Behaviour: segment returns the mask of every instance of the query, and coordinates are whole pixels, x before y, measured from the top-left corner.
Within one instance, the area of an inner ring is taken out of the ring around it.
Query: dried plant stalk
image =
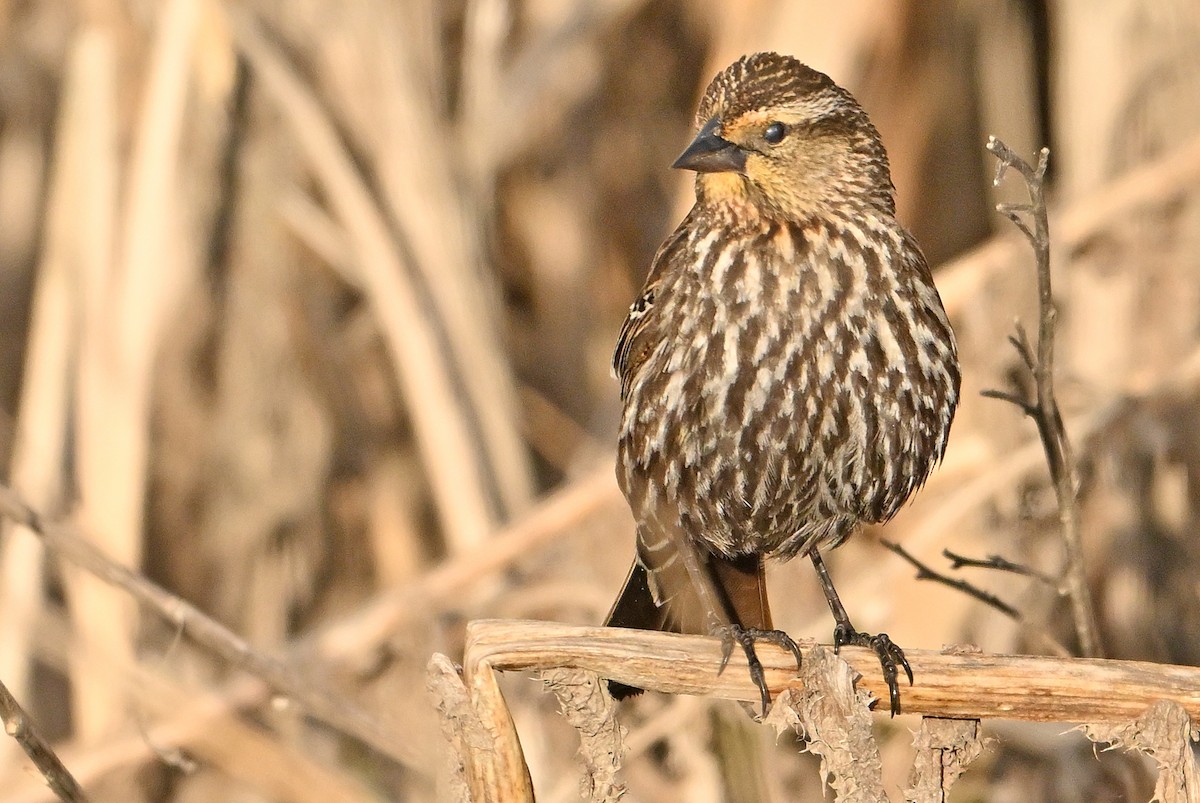
[[[71,427],[76,431],[74,446],[80,507],[78,513],[96,528],[95,538],[107,551],[134,565],[141,557],[141,491],[145,477],[145,398],[126,374],[128,354],[118,345],[114,321],[123,311],[113,308],[117,185],[116,47],[110,32],[93,27],[76,55],[91,62],[77,67],[95,71],[83,79],[91,156],[76,161],[80,181],[79,234],[72,266],[77,295],[77,359]],[[64,575],[67,597],[77,624],[102,649],[133,658],[133,610],[128,601],[86,575],[68,572]],[[76,733],[85,739],[101,737],[121,721],[123,705],[88,669],[88,656],[81,654],[73,678],[72,716],[76,717]]]
[[[434,654],[428,666],[428,687],[442,716],[443,729],[457,754],[455,765],[451,767],[450,791],[461,796],[464,778],[472,803],[506,803],[533,800],[532,784],[517,734],[505,701],[497,685],[495,674],[488,665],[479,665],[463,681],[445,656]]]
[[[580,786],[581,795],[588,800],[615,803],[625,791],[615,778],[623,751],[624,729],[615,718],[616,702],[603,689],[604,681],[593,673],[556,668],[543,673],[543,680],[558,699],[562,713],[579,733],[581,742],[580,753],[586,770]]]
[[[28,715],[4,685],[0,681],[0,719],[3,723],[5,732],[19,744],[33,762],[54,794],[65,803],[82,803],[87,799],[82,789],[58,756],[34,726]]]
[[[491,739],[477,713],[472,707],[469,694],[452,662],[446,656],[434,653],[427,667],[427,690],[438,711],[443,734],[451,749],[445,755],[446,761],[439,774],[440,798],[467,803],[471,798],[470,787],[467,780],[467,757],[471,751],[491,749]]]
[[[1065,558],[1063,585],[1069,600],[1081,652],[1088,657],[1100,657],[1102,652],[1094,606],[1088,584],[1079,520],[1078,500],[1079,478],[1074,456],[1057,401],[1054,383],[1054,346],[1057,315],[1052,288],[1050,238],[1044,182],[1050,150],[1042,148],[1036,169],[995,137],[990,137],[986,148],[1000,160],[993,184],[999,185],[1009,167],[1020,173],[1027,187],[1029,198],[1028,204],[1000,204],[996,208],[1008,217],[1027,239],[1035,255],[1038,290],[1039,321],[1036,348],[1029,343],[1023,328],[1018,326],[1016,335],[1010,339],[1035,382],[1035,398],[1029,402],[1015,395],[994,391],[984,391],[986,395],[1011,401],[1035,421],[1045,452],[1051,480],[1057,498]]]
[[[1159,699],[1173,700],[1192,716],[1200,718],[1200,668],[1129,661],[906,650],[916,679],[913,686],[900,685],[904,712],[958,719],[1002,718],[1034,721],[1112,723],[1134,720]],[[677,694],[709,694],[723,698],[753,702],[760,699],[742,660],[732,656],[729,667],[720,675],[721,643],[717,638],[517,620],[480,620],[469,623],[464,661],[468,675],[482,663],[499,670],[538,670],[565,667],[584,669],[634,686]],[[758,651],[773,696],[788,688],[803,688],[803,679],[796,677],[794,656],[765,643]],[[878,670],[878,657],[868,649],[844,647],[840,655],[861,675],[857,684],[879,698],[887,697],[887,689]],[[798,640],[806,655],[815,646],[811,640]]]
[[[1193,723],[1195,717],[1177,703],[1161,699],[1134,721],[1115,725],[1087,725],[1082,729],[1088,738],[1096,742],[1108,743],[1112,749],[1142,752],[1152,757],[1158,765],[1159,773],[1153,800],[1162,803],[1198,803],[1200,799],[1200,777],[1197,772],[1196,757],[1190,743],[1200,740],[1200,732]]]
[[[949,790],[965,770],[982,752],[983,742],[979,735],[980,725],[979,720],[924,717],[920,728],[913,739],[916,755],[904,798],[913,803],[945,803]]]
[[[808,750],[821,757],[821,773],[840,803],[887,803],[888,799],[883,787],[881,758],[878,745],[872,733],[872,719],[869,712],[870,695],[864,690],[856,688],[856,674],[847,663],[838,659],[831,650],[817,645],[809,651],[800,672],[804,688],[802,694],[788,696],[798,714],[802,732],[808,738]]]
[[[499,292],[493,287],[482,253],[480,212],[492,201],[492,190],[476,185],[477,195],[465,195],[457,190],[463,176],[464,155],[471,154],[471,139],[491,140],[494,127],[487,122],[459,127],[457,137],[447,137],[442,119],[428,111],[429,94],[448,91],[434,58],[419,66],[392,37],[382,36],[376,22],[369,22],[365,42],[377,37],[383,103],[380,109],[389,137],[398,137],[407,147],[377,150],[383,191],[405,245],[407,267],[419,274],[439,330],[445,340],[444,360],[451,366],[466,407],[476,426],[477,447],[500,506],[501,520],[528,507],[533,497],[532,474],[518,428],[519,407],[508,355],[504,353],[498,316]],[[503,44],[504,23],[473,25],[468,20],[469,58],[488,60],[487,72],[496,77],[503,60],[495,50]],[[502,4],[493,3],[490,15],[482,2],[469,5],[474,23],[504,13]],[[379,18],[387,20],[389,3],[379,3]],[[397,13],[397,25],[413,22]],[[497,176],[490,172],[483,181],[494,182]]]
[[[58,123],[42,253],[32,307],[20,401],[8,474],[11,483],[41,510],[60,509],[63,502],[63,458],[66,452],[71,362],[77,352],[79,315],[76,302],[79,261],[88,245],[80,224],[93,210],[84,205],[86,179],[96,171],[88,166],[88,154],[94,154],[102,137],[96,116],[107,94],[102,88],[111,77],[113,55],[112,41],[92,30],[81,34],[69,52]],[[43,604],[43,546],[8,520],[0,523],[0,645],[0,675],[17,697],[28,697],[36,623]],[[8,745],[0,747],[0,767],[9,750]]]
[[[406,401],[447,542],[453,554],[477,548],[499,522],[489,497],[478,448],[471,434],[470,415],[457,398],[454,379],[439,354],[438,335],[418,291],[409,278],[408,266],[390,234],[387,220],[310,88],[291,70],[279,50],[263,36],[253,16],[239,11],[232,16],[235,41],[271,97],[277,102],[347,234],[354,255],[357,285],[370,301]]]
[[[466,678],[472,702],[492,740],[491,749],[471,753],[468,758],[468,779],[475,803],[517,803],[521,801],[533,801],[532,783],[517,733],[508,708],[498,685],[495,672],[487,665],[478,665]]]

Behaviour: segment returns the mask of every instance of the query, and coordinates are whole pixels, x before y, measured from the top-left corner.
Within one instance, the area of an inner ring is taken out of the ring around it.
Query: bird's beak
[[[706,123],[693,141],[671,166],[677,169],[686,169],[704,173],[731,172],[743,173],[745,169],[746,153],[733,143],[720,137],[716,132],[720,129],[720,120],[715,117]]]

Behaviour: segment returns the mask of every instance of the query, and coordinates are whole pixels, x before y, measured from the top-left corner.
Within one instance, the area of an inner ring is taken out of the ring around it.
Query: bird
[[[735,643],[743,649],[766,716],[771,700],[754,644],[772,642],[802,658],[794,639],[773,624],[765,587],[765,561],[809,557],[835,621],[833,645],[867,646],[879,656],[893,717],[901,711],[897,671],[914,680],[905,652],[885,634],[872,635],[855,629],[821,557],[865,523],[886,523],[923,483],[943,457],[961,386],[955,337],[928,265],[914,237],[898,222],[888,158],[878,133],[855,98],[825,74],[790,56],[766,52],[744,56],[714,77],[702,97],[694,123],[699,132],[671,167],[695,172],[695,203],[652,260],[643,289],[631,305],[618,336],[612,363],[622,399],[616,478],[637,523],[636,555],[624,585],[606,620],[607,626],[722,635],[725,664]],[[619,700],[642,690],[610,680],[609,691]]]

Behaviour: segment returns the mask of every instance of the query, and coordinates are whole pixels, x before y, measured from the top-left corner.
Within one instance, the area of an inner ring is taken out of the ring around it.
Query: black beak
[[[720,120],[715,117],[706,123],[693,141],[672,165],[673,168],[692,170],[698,172],[745,172],[746,153],[733,143],[718,136],[716,132],[720,127]]]

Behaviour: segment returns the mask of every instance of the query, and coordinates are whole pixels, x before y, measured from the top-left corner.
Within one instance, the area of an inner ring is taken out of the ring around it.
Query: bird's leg
[[[795,641],[785,631],[772,629],[747,628],[735,623],[715,627],[714,632],[722,638],[722,659],[717,675],[723,673],[730,657],[735,643],[741,647],[746,656],[750,675],[752,680],[760,691],[762,708],[762,718],[766,717],[771,705],[770,693],[766,683],[763,667],[756,653],[755,647],[756,641],[770,643],[790,651],[794,655],[798,669],[802,662],[801,652]]]
[[[855,630],[838,595],[822,559],[815,548],[809,553],[836,624],[834,632],[834,642],[835,654],[844,645],[867,647],[873,649],[878,656],[889,691],[891,713],[893,717],[901,711],[900,698],[897,679],[899,666],[903,668],[911,686],[913,682],[913,673],[902,649],[885,634],[873,635]]]
[[[750,675],[760,692],[762,703],[762,717],[766,716],[770,706],[770,697],[764,676],[763,668],[755,649],[756,642],[772,643],[793,653],[798,669],[802,661],[800,651],[794,640],[786,633],[773,627],[766,592],[764,563],[761,554],[752,553],[736,556],[709,555],[706,564],[719,609],[711,611],[710,631],[720,635],[723,641],[723,655],[720,671],[724,671],[735,642],[740,645],[746,655]]]

